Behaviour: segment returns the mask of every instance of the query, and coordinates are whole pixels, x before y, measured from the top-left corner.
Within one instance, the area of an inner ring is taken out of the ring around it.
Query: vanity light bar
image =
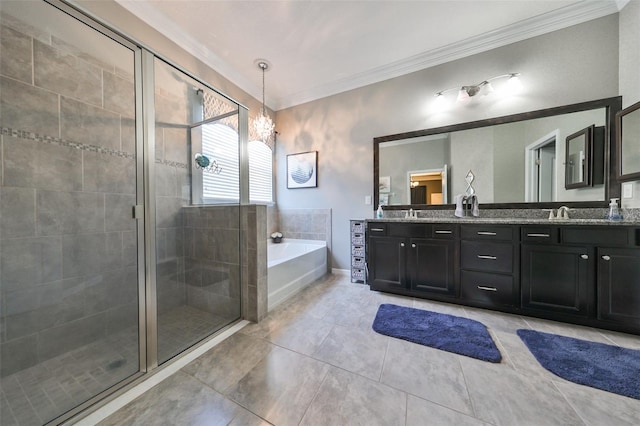
[[[479,94],[486,95],[494,91],[490,81],[492,81],[503,78],[508,78],[507,84],[510,86],[509,92],[515,92],[519,91],[521,87],[521,83],[519,80],[520,73],[509,73],[497,76],[484,80],[478,84],[470,85],[465,85],[458,87],[450,88],[436,92],[434,96],[440,99],[445,93],[456,90],[458,91],[458,101],[463,101]]]

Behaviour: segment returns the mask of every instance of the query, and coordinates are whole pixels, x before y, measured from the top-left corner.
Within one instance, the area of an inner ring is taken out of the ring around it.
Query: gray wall
[[[333,267],[340,269],[349,269],[349,218],[372,218],[374,206],[364,204],[365,196],[372,195],[373,181],[372,141],[374,137],[552,107],[618,95],[618,14],[606,17],[400,77],[280,111],[275,115],[279,134],[276,148],[277,186],[277,202],[280,207],[333,208]],[[466,105],[456,106],[444,113],[434,113],[432,109],[433,94],[445,88],[474,83],[507,72],[521,72],[525,90],[516,97],[500,100],[489,98],[475,99]],[[319,150],[318,188],[287,190],[284,167],[286,155],[310,150]]]

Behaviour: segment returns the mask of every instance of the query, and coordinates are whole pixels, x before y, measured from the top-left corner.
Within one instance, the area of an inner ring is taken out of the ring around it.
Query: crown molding
[[[209,49],[202,43],[179,28],[172,20],[152,6],[152,2],[142,1],[120,0],[115,0],[118,4],[155,29],[187,52],[195,57],[257,100],[262,100],[262,89],[243,76],[227,62]],[[264,103],[269,107],[269,98],[267,96]]]
[[[543,14],[536,17],[521,21],[481,35],[450,44],[441,48],[435,49],[386,65],[342,79],[332,81],[316,87],[280,98],[274,106],[275,110],[279,110],[383,81],[483,52],[582,23],[618,12],[618,5],[614,2],[593,2],[587,1],[564,7],[555,11]]]
[[[528,19],[470,38],[435,49],[398,61],[344,78],[335,80],[301,91],[276,98],[265,99],[265,105],[276,111],[369,85],[504,46],[619,12],[631,0],[617,0],[612,2],[583,1]],[[256,99],[261,99],[261,88],[252,83],[224,60],[211,51],[203,44],[179,29],[170,19],[146,2],[115,0],[120,5],[163,34],[179,46],[202,61],[224,77]]]

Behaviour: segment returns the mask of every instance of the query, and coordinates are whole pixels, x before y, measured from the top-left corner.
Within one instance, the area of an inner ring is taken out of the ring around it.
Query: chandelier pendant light
[[[262,109],[260,114],[254,121],[254,128],[259,138],[265,143],[270,140],[275,128],[275,125],[271,118],[267,114],[265,104],[265,78],[264,74],[269,66],[267,62],[261,60],[257,64],[262,72]]]

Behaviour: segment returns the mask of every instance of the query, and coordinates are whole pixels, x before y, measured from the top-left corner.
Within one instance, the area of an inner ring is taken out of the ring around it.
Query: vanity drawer
[[[449,224],[433,224],[431,232],[431,237],[435,239],[456,239],[459,234],[459,228],[457,225]]]
[[[598,228],[587,228],[566,226],[561,229],[561,239],[563,243],[570,244],[583,244],[596,245],[619,246],[634,245],[633,235],[628,228],[607,226],[602,226]]]
[[[377,222],[373,222],[375,223],[368,223],[367,226],[367,232],[369,236],[383,236],[387,235],[387,223]]]
[[[559,239],[558,234],[559,236],[558,228],[554,227],[522,227],[522,241],[527,242],[549,244],[553,244],[558,243]]]
[[[472,269],[491,272],[509,273],[513,273],[513,245],[508,243],[495,243],[467,241],[462,241],[461,246],[461,265],[463,269]]]
[[[512,275],[501,275],[488,273],[467,271],[462,270],[461,273],[461,297],[465,300],[479,302],[486,305],[508,305],[510,306],[514,304],[513,279]]]
[[[512,241],[514,234],[514,229],[517,233],[517,228],[509,226],[496,226],[490,225],[486,226],[476,225],[462,225],[462,239],[489,240]]]

